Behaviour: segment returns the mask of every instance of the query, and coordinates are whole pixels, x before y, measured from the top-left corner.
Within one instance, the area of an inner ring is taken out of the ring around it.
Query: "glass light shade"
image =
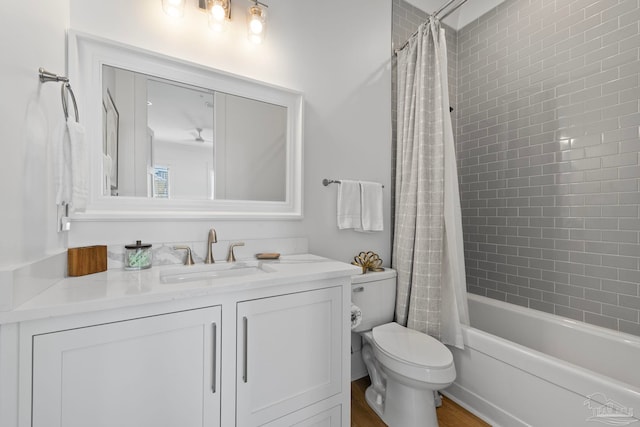
[[[184,14],[184,10],[185,0],[162,0],[162,4],[163,10],[167,15],[176,18],[181,18]]]
[[[265,34],[266,26],[266,13],[259,5],[255,5],[249,8],[248,19],[248,37],[251,42],[258,44],[262,42],[264,38]]]
[[[226,12],[223,3],[220,1],[214,1],[212,6],[211,9],[211,17],[215,20],[219,21],[224,20],[226,16]]]
[[[209,4],[208,22],[209,26],[213,31],[218,32],[222,32],[226,29],[229,16],[229,9],[230,5],[227,0],[212,0]]]

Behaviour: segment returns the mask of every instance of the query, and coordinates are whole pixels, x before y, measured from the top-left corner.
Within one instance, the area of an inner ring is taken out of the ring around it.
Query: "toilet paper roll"
[[[359,326],[362,320],[362,313],[359,307],[352,303],[351,306],[351,328],[352,330]]]

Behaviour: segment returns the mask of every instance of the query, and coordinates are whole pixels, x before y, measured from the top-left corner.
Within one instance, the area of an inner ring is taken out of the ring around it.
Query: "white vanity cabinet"
[[[111,271],[90,277],[64,279],[12,313],[0,313],[0,427],[293,427],[337,427],[349,425],[350,413],[349,305],[351,276],[355,267],[311,255],[299,255],[271,265],[268,273],[188,281],[184,283],[164,283],[160,274],[176,269],[151,269],[139,272]]]
[[[344,324],[342,298],[343,292],[341,286],[239,302],[237,306],[237,426],[260,426],[342,392],[342,353],[349,350],[343,348],[343,328]],[[318,425],[301,420],[287,425]],[[335,410],[322,419],[335,417]]]
[[[130,427],[152,426],[156,427],[195,426],[220,426],[220,335],[221,306],[215,306],[42,334],[33,336],[32,427],[66,427],[107,426]]]

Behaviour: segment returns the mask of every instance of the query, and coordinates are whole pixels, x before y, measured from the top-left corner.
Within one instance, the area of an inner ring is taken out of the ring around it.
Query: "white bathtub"
[[[458,375],[455,383],[442,393],[495,426],[514,427],[518,426],[557,427],[612,425],[629,425],[640,427],[640,337],[621,333],[475,295],[469,295],[469,307],[472,326],[464,329],[465,351],[451,347]]]

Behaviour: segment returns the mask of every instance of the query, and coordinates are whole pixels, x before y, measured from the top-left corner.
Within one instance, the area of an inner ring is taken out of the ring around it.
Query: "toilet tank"
[[[360,325],[351,331],[354,332],[361,332],[370,330],[374,327],[380,325],[393,321],[395,307],[396,291],[396,271],[392,269],[386,269],[382,272],[370,272],[360,275],[352,276],[351,293],[351,299],[352,303],[359,307],[362,313],[362,320]]]

